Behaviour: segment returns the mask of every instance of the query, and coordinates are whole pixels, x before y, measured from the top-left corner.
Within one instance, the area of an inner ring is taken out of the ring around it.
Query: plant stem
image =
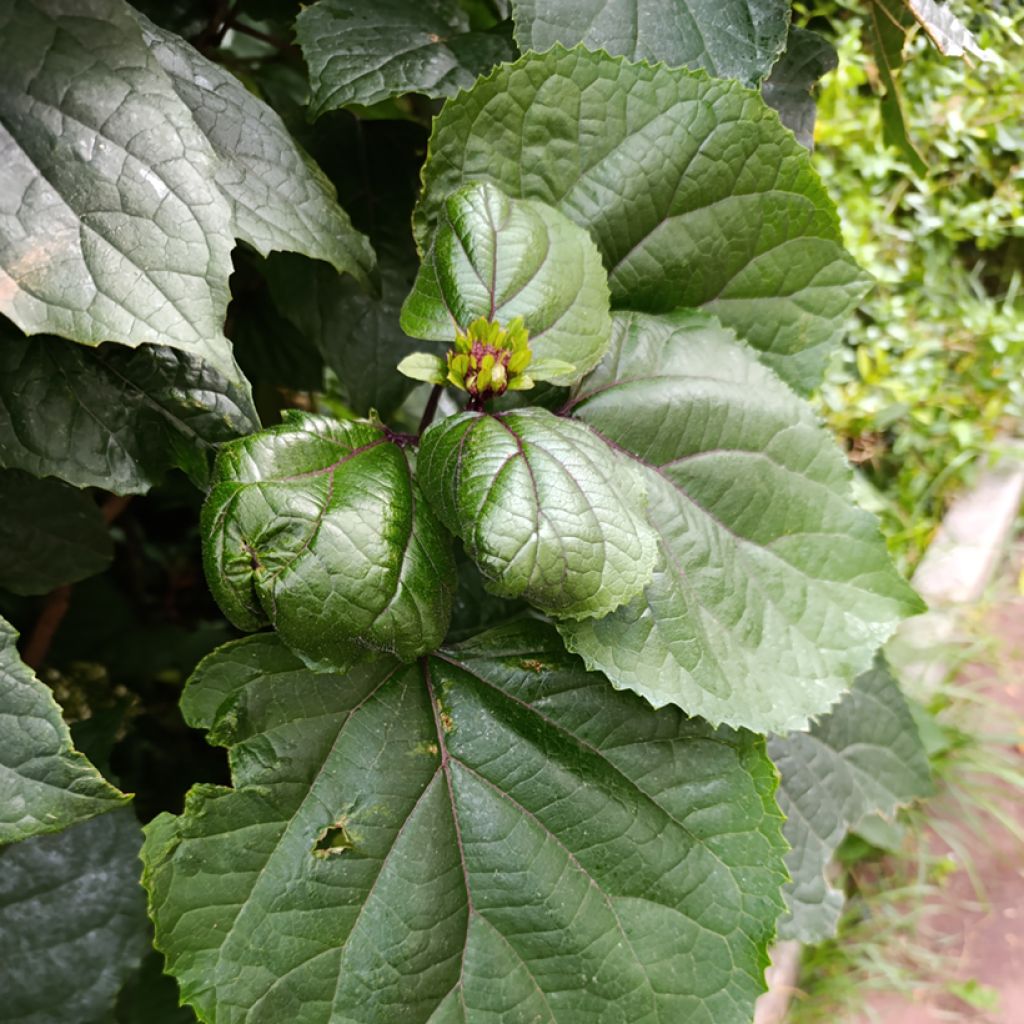
[[[418,434],[422,434],[432,422],[435,416],[441,394],[443,389],[443,385],[435,385],[432,390],[425,407],[418,429]]]
[[[66,614],[70,605],[71,585],[65,584],[50,592],[22,652],[22,661],[34,670],[38,670],[45,660],[57,630]]]

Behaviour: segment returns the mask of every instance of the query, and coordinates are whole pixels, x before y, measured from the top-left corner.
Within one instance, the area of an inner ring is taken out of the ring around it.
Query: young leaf
[[[0,520],[0,586],[18,595],[44,594],[62,584],[77,582],[105,570],[113,558],[113,546],[106,523],[92,498],[58,480],[36,478],[19,470],[0,470],[0,509],[5,510]]]
[[[133,10],[120,0],[93,0],[84,8],[13,0],[0,15],[0,193],[11,198],[0,213],[0,310],[28,334],[49,332],[92,346],[111,340],[134,347],[146,343],[163,344],[199,356],[233,381],[239,375],[222,332],[235,231],[273,248],[297,245],[292,201],[322,190],[312,208],[321,214],[332,200],[307,166],[302,185],[291,186],[280,168],[253,175],[255,155],[247,140],[261,140],[272,148],[274,161],[306,166],[300,155],[288,153],[276,119],[251,100],[225,100],[223,73],[171,79],[147,45]],[[222,161],[174,86],[187,91],[221,151],[247,154],[228,164]],[[347,227],[346,266],[356,270],[355,256],[365,244]],[[160,49],[164,59],[188,53],[182,43]],[[261,194],[271,203],[259,218],[252,211]],[[200,101],[194,89],[204,89],[211,89]]]
[[[437,385],[444,385],[447,380],[447,362],[441,355],[432,355],[428,353],[413,353],[403,359],[398,365],[398,372],[411,379]]]
[[[419,493],[403,450],[378,427],[364,422],[339,422],[291,411],[282,425],[225,445],[215,463],[214,482],[203,511],[204,560],[210,587],[228,618],[241,629],[254,630],[270,622],[285,642],[315,668],[346,667],[370,650],[389,651],[406,661],[437,647],[445,635],[451,612],[455,572],[449,539]]]
[[[177,35],[160,28],[135,11],[145,41],[218,157],[216,184],[232,206],[233,233],[264,255],[275,250],[287,250],[330,263],[339,274],[348,273],[365,283],[367,270],[373,265],[373,252],[366,238],[354,230],[348,217],[338,205],[335,188],[314,161],[292,139],[279,116],[244,87],[234,75],[206,59]]]
[[[575,618],[604,615],[634,597],[651,578],[657,549],[656,536],[644,518],[647,493],[639,470],[583,426],[535,407],[491,416],[469,412],[434,423],[423,435],[417,465],[418,479],[443,523],[461,538],[488,581],[488,590],[503,597],[523,598],[551,615]]]
[[[519,316],[527,328],[531,352],[539,358],[557,359],[576,368],[549,378],[555,384],[572,384],[597,364],[606,350],[611,329],[607,279],[598,252],[587,232],[544,203],[511,199],[494,186],[485,183],[467,186],[445,199],[433,241],[400,317],[403,329],[412,337],[438,341],[452,341],[457,327],[464,329],[479,316],[505,325]]]
[[[714,320],[690,311],[669,316],[616,314],[612,346],[603,364],[581,384],[570,405],[573,414],[616,445],[634,454],[643,467],[650,497],[648,518],[660,536],[660,558],[652,580],[640,597],[601,620],[559,624],[568,646],[619,686],[636,690],[657,707],[674,703],[691,714],[764,732],[806,728],[809,718],[827,710],[870,663],[873,652],[890,635],[901,618],[923,606],[892,566],[874,517],[854,507],[849,495],[850,469],[812,410]]]
[[[131,810],[124,809],[101,819],[78,824],[58,835],[37,837],[0,850],[0,983],[5,1021],[20,1024],[77,1024],[100,1019],[112,1008],[119,986],[137,967],[149,942],[144,895],[138,883],[141,830]]]
[[[769,753],[782,775],[778,798],[787,819],[783,832],[792,849],[785,860],[792,879],[784,889],[789,912],[779,922],[780,937],[819,943],[835,933],[843,903],[843,894],[829,885],[825,873],[832,855],[849,830],[870,814],[891,815],[896,809],[931,793],[931,782],[927,759],[906,701],[884,662],[879,661],[873,669],[859,677],[841,703],[805,733],[794,733],[769,739]]]
[[[57,831],[120,806],[130,798],[106,782],[88,760],[73,748],[70,735],[51,692],[20,659],[15,645],[18,633],[0,617],[0,793],[0,845],[43,833]]]
[[[817,33],[794,27],[789,32],[786,50],[761,88],[762,96],[767,104],[778,111],[782,123],[792,131],[800,143],[808,149],[813,149],[816,106],[812,91],[822,77],[838,67],[838,55],[834,47]]]
[[[702,68],[719,78],[736,78],[751,85],[758,82],[768,71],[784,48],[790,13],[789,0],[512,0],[517,40],[522,51],[544,51],[557,42],[569,47],[579,42],[591,50],[602,50],[638,61],[661,62],[677,67]]]
[[[468,18],[456,0],[375,0],[371,5],[355,0],[321,0],[302,10],[296,21],[296,36],[310,70],[311,99],[310,112],[313,117],[350,104],[370,105],[403,93],[418,92],[433,97],[449,96],[471,86],[476,76],[495,64],[514,59],[515,52],[510,40],[500,33],[470,32]]]
[[[718,81],[684,70],[638,64],[581,49],[556,48],[501,68],[449,103],[435,121],[416,220],[419,242],[424,250],[449,193],[469,181],[488,180],[512,196],[548,203],[592,234],[608,270],[613,307],[665,313],[681,306],[705,308],[763,353],[763,359],[795,387],[809,389],[818,383],[828,354],[840,337],[847,316],[865,290],[866,278],[843,248],[837,214],[806,153],[758,96],[734,82]]]
[[[340,676],[315,676],[269,636],[252,637],[221,649],[202,664],[186,690],[185,713],[231,751],[235,788],[195,787],[181,816],[160,815],[147,828],[144,875],[159,946],[188,1000],[205,1020],[314,1024],[327,1020],[441,1022],[620,1020],[634,1022],[698,1018],[716,1024],[749,1024],[780,902],[783,848],[772,773],[759,736],[710,727],[673,711],[656,713],[633,695],[618,693],[568,655],[547,625],[525,621],[409,667],[381,661]]]
[[[5,321],[0,321],[0,466],[22,469],[38,476],[55,475],[78,487],[97,486],[119,494],[144,493],[172,467],[182,468],[199,488],[207,486],[214,445],[258,429],[258,422],[246,386],[230,381],[198,358],[172,348],[147,346],[134,350],[110,344],[91,349],[54,337],[27,338]]]

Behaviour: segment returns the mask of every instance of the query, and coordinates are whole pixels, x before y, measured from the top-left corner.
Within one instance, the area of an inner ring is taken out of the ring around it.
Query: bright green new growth
[[[436,423],[422,437],[417,472],[425,492],[443,522],[464,541],[467,551],[480,567],[491,593],[510,598],[521,597],[551,615],[576,619],[602,616],[634,597],[650,579],[656,556],[656,536],[644,517],[647,494],[639,469],[582,425],[537,408],[490,416],[467,412]]]
[[[391,652],[408,661],[437,647],[445,635],[451,611],[455,571],[448,537],[421,496],[404,452],[379,426],[363,422],[340,422],[291,411],[282,425],[223,446],[215,467],[214,482],[203,511],[204,557],[209,585],[226,615],[241,629],[253,630],[272,623],[285,642],[314,668],[344,668],[373,651]]]

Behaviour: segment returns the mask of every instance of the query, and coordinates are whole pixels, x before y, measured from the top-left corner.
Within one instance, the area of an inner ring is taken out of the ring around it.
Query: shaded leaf
[[[21,660],[15,645],[18,633],[4,620],[0,618],[0,844],[10,843],[43,833],[57,831],[120,806],[130,798],[106,782],[84,756],[73,749],[70,734],[52,693]]]
[[[331,269],[286,254],[273,256],[266,265],[266,275],[276,306],[321,353],[326,363],[337,375],[341,392],[348,405],[360,415],[367,415],[371,409],[386,417],[399,407],[412,389],[413,383],[395,371],[402,358],[423,347],[406,336],[399,324],[400,308],[413,283],[418,263],[411,240],[407,246],[391,240],[378,244],[380,295],[372,295],[351,278],[337,276]]]
[[[880,104],[884,142],[902,153],[916,173],[923,175],[927,172],[927,165],[908,133],[898,76],[904,62],[903,53],[908,30],[914,22],[903,0],[870,0],[865,32],[867,47],[874,56],[884,91]]]
[[[107,526],[99,509],[91,497],[53,478],[39,479],[18,470],[0,470],[0,568],[0,586],[16,594],[44,594],[62,584],[73,583],[103,571],[113,559],[113,546]]]
[[[377,426],[363,422],[345,422],[289,411],[282,425],[225,445],[217,459],[212,487],[203,510],[204,561],[211,590],[229,619],[242,630],[254,630],[271,623],[289,646],[315,667],[346,666],[370,650],[393,652],[406,661],[437,647],[445,635],[451,612],[455,570],[448,537],[420,495],[403,450]]]
[[[132,811],[126,809],[101,819],[78,824],[56,836],[41,836],[0,849],[0,989],[4,996],[3,1019],[10,1024],[84,1024],[110,1008],[123,981],[136,969],[147,946],[148,931],[144,895],[138,884],[141,831]]]
[[[449,96],[471,86],[476,76],[498,63],[515,58],[512,42],[499,32],[471,32],[468,17],[455,0],[376,0],[370,6],[357,0],[322,0],[302,10],[296,22],[297,38],[309,68],[312,94],[310,109],[312,117],[351,104],[369,105],[403,93],[416,92],[435,97]]]
[[[493,632],[424,664],[401,667],[384,661],[358,667],[344,677],[312,675],[271,636],[253,637],[222,649],[202,664],[185,692],[185,714],[231,751],[235,788],[195,787],[181,816],[161,815],[147,827],[145,881],[161,947],[187,998],[205,1020],[309,1024],[331,1020],[483,1023],[503,1014],[509,1020],[749,1023],[784,878],[773,772],[757,736],[712,728],[673,711],[656,714],[634,696],[615,692],[566,654],[548,626],[533,622]]]
[[[660,555],[653,579],[641,597],[603,619],[558,625],[569,646],[618,686],[636,690],[655,705],[676,704],[691,714],[763,731],[799,729],[836,702],[903,618],[924,606],[891,564],[875,518],[854,505],[849,494],[850,470],[831,436],[819,426],[816,414],[714,320],[690,311],[668,317],[617,313],[612,346],[602,366],[582,382],[570,405],[571,413],[638,459],[644,469],[650,500],[648,518],[660,536]]]
[[[501,68],[446,105],[435,122],[416,221],[419,245],[425,249],[448,194],[467,182],[489,180],[510,195],[546,202],[592,233],[608,270],[613,306],[661,313],[683,306],[701,307],[717,316],[763,353],[764,360],[794,386],[809,389],[818,382],[827,354],[840,338],[845,319],[865,289],[865,277],[843,248],[836,211],[804,150],[757,95],[737,85],[686,71],[630,63],[607,55],[557,47]]]
[[[436,422],[423,434],[417,465],[418,479],[442,522],[460,538],[484,574],[489,591],[508,598],[522,598],[549,614],[577,618],[603,615],[635,596],[651,578],[656,552],[656,537],[644,518],[646,493],[641,473],[583,426],[536,407],[492,416],[468,412]]]
[[[703,68],[718,78],[736,78],[747,83],[756,83],[766,74],[784,48],[790,16],[789,0],[513,0],[516,37],[521,50],[544,51],[557,42],[570,47],[576,44],[637,60],[660,61],[675,67]]]
[[[157,26],[136,12],[144,40],[218,156],[216,184],[231,204],[233,233],[264,255],[274,250],[285,250],[328,262],[340,273],[348,273],[363,281],[374,260],[368,239],[354,230],[348,217],[338,205],[336,190],[314,161],[294,142],[277,113],[247,90],[234,75],[204,57],[179,37]]]
[[[770,76],[762,85],[762,96],[767,104],[778,111],[783,124],[793,132],[799,142],[808,149],[813,149],[816,106],[812,91],[822,77],[838,67],[838,56],[834,47],[817,33],[794,27],[790,29],[785,53],[773,68]]]
[[[61,478],[79,487],[96,486],[121,494],[144,493],[172,467],[183,469],[197,486],[206,487],[214,445],[254,430],[258,425],[246,385],[230,381],[200,359],[169,347],[143,346],[134,351],[114,344],[91,349],[54,337],[26,338],[5,322],[0,322],[0,465]]]
[[[607,348],[611,327],[608,311],[608,286],[600,256],[587,232],[547,205],[529,200],[512,200],[495,187],[484,183],[465,187],[446,199],[433,240],[401,315],[402,328],[414,338],[452,342],[457,329],[465,330],[478,316],[506,325],[519,316],[529,332],[529,346],[537,360],[556,359],[575,368],[542,378],[557,384],[571,384],[595,366]],[[535,377],[537,367],[531,363],[528,372]]]
[[[881,662],[860,677],[839,705],[807,731],[769,739],[769,753],[782,775],[778,798],[787,819],[783,832],[792,849],[785,859],[792,879],[784,889],[789,912],[779,921],[779,937],[817,943],[835,934],[843,902],[843,893],[827,884],[826,868],[846,833],[869,815],[892,815],[896,809],[931,793],[931,782],[927,759],[905,699],[887,667]]]
[[[98,1024],[195,1024],[196,1018],[191,1009],[178,1003],[179,997],[178,987],[174,979],[163,973],[163,957],[157,952],[151,950],[143,959],[138,971],[130,976],[118,995],[115,1010]]]

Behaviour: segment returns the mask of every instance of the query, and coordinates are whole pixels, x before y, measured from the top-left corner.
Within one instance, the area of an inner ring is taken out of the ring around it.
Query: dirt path
[[[1024,1024],[1024,845],[1005,828],[986,826],[968,832],[966,846],[981,884],[980,894],[966,871],[957,871],[928,903],[924,923],[914,940],[943,955],[950,974],[906,996],[881,993],[869,994],[864,1010],[836,1024],[947,1024],[951,1021],[970,1021],[979,1024]],[[990,699],[979,711],[979,726],[984,731],[1017,738],[1024,763],[1024,597],[1020,597],[1016,578],[1022,561],[1018,553],[1010,562],[996,588],[994,604],[980,618],[976,632],[987,639],[984,658],[961,669],[957,679],[970,685],[971,692]],[[976,1006],[951,994],[949,983],[986,986],[998,992],[998,1007],[985,1007],[987,992],[974,988]],[[1024,830],[1024,797],[1019,790],[1007,800],[1008,813]],[[935,848],[944,852],[949,848],[932,833]],[[936,812],[941,814],[947,809],[938,805]]]

